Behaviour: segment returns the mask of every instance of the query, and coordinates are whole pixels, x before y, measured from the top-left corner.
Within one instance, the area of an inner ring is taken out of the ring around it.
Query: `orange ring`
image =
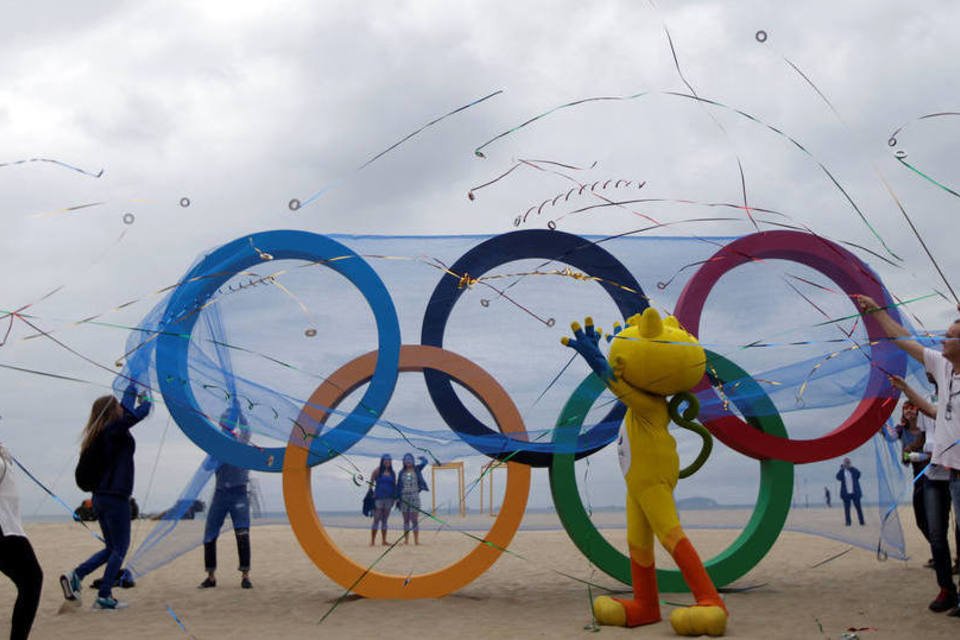
[[[510,543],[523,517],[529,492],[531,471],[529,466],[513,462],[507,462],[508,477],[502,508],[484,540],[460,560],[437,571],[407,576],[381,573],[362,566],[343,554],[327,533],[316,512],[311,485],[311,469],[307,464],[310,438],[316,435],[315,425],[323,423],[332,409],[354,389],[372,377],[378,354],[374,350],[348,363],[334,373],[315,390],[302,411],[286,448],[282,473],[285,505],[291,526],[301,546],[317,567],[341,586],[367,598],[409,599],[442,597],[468,584],[491,566]],[[400,350],[399,371],[421,371],[428,368],[443,372],[455,379],[472,393],[487,407],[503,433],[525,433],[525,428],[518,410],[506,392],[495,379],[477,365],[464,357],[437,347],[418,345],[403,345]]]

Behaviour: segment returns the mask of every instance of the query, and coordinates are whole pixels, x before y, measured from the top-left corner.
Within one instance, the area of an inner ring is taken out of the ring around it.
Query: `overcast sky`
[[[403,235],[496,234],[513,230],[515,217],[580,183],[621,179],[646,183],[642,190],[607,189],[604,196],[661,198],[669,201],[566,215],[575,206],[547,206],[521,227],[544,228],[551,219],[564,231],[611,235],[646,225],[644,215],[666,222],[695,220],[667,228],[660,235],[742,235],[753,230],[742,211],[675,202],[743,203],[744,184],[749,205],[783,213],[766,218],[804,225],[827,237],[857,243],[899,265],[895,267],[860,251],[895,293],[906,299],[945,289],[882,182],[896,193],[951,282],[960,269],[952,237],[960,201],[906,169],[894,153],[955,190],[960,186],[960,117],[916,119],[935,112],[958,111],[960,6],[955,3],[849,2],[658,2],[487,2],[459,3],[418,1],[405,3],[291,2],[155,2],[3,3],[0,35],[0,162],[49,157],[103,176],[98,179],[46,162],[0,167],[3,217],[1,309],[31,304],[36,323],[91,360],[111,368],[127,339],[124,330],[71,328],[71,323],[134,299],[141,301],[108,318],[132,326],[160,299],[151,294],[176,280],[199,254],[252,231],[291,227],[322,233]],[[32,329],[17,320],[0,354],[0,363],[74,376],[95,384],[65,382],[0,370],[0,437],[35,473],[72,503],[81,499],[71,480],[77,437],[92,399],[113,381],[111,374],[46,339],[22,340]],[[165,415],[155,415],[139,437],[137,495],[143,496],[156,463],[165,480],[150,487],[158,504],[176,494],[203,454],[172,427],[161,446]],[[650,92],[635,100],[594,102],[554,113],[493,143],[477,158],[475,147],[557,106],[589,97],[630,95]],[[581,167],[561,175],[524,166],[468,199],[467,192],[509,170],[520,159],[539,159]],[[502,93],[426,129],[359,172],[361,164],[436,117],[498,90]],[[955,313],[943,299],[915,304],[915,313],[934,329]],[[24,514],[57,512],[36,488],[23,480]],[[713,107],[663,92],[690,90],[727,107]],[[747,331],[752,340],[777,326],[780,316]],[[287,206],[324,188],[324,194],[296,212]],[[824,171],[828,170],[866,217],[872,231]],[[783,136],[739,114],[734,108],[780,130]],[[904,124],[893,148],[887,139]],[[679,73],[664,30],[672,37]],[[739,220],[703,222],[718,215]],[[101,202],[70,213],[62,209]]]

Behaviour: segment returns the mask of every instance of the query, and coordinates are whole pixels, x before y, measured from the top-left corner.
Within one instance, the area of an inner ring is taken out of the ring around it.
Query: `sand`
[[[510,549],[522,557],[503,555],[493,568],[459,592],[441,599],[414,601],[375,601],[352,597],[344,599],[322,623],[322,618],[345,592],[310,563],[287,525],[264,526],[253,529],[253,590],[240,590],[233,536],[221,539],[219,587],[205,590],[195,588],[204,577],[201,549],[196,549],[141,579],[135,588],[114,592],[131,607],[120,611],[95,611],[90,608],[96,592],[85,587],[81,606],[65,603],[57,581],[59,574],[97,549],[96,541],[75,524],[37,524],[26,527],[45,572],[44,590],[32,638],[120,638],[306,638],[375,637],[465,640],[471,638],[586,638],[595,635],[584,627],[591,622],[587,587],[558,573],[568,573],[617,589],[625,588],[593,569],[562,531],[519,531]],[[908,514],[902,514],[911,560],[879,562],[871,552],[855,548],[818,567],[812,566],[850,548],[845,544],[803,534],[784,532],[766,559],[734,586],[758,588],[725,596],[731,615],[727,636],[734,638],[838,638],[850,628],[870,628],[858,632],[861,639],[951,638],[960,633],[960,619],[929,612],[926,607],[937,591],[932,571],[922,566],[930,554]],[[383,569],[403,573],[437,568],[463,554],[473,543],[460,533],[424,533],[421,547],[398,548],[386,557]],[[368,531],[340,528],[332,533],[344,551],[361,562],[370,562],[382,549],[369,547]],[[667,622],[637,629],[602,628],[601,638],[675,638]],[[690,535],[705,557],[715,554],[730,538],[730,533],[694,530]],[[15,595],[10,581],[0,581],[0,602],[11,608]],[[661,594],[664,601],[690,603],[690,594]],[[623,529],[608,531],[609,540],[624,547]],[[150,524],[135,522],[134,538],[145,536]],[[7,618],[0,625],[0,636],[7,637]],[[181,628],[167,607],[177,615],[186,629]]]

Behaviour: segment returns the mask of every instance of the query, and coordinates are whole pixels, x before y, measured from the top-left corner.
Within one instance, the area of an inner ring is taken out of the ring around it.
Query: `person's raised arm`
[[[924,364],[923,355],[924,347],[918,342],[909,338],[910,332],[897,322],[874,300],[870,297],[862,294],[856,294],[852,296],[863,316],[870,314],[880,325],[889,338],[893,338],[896,345],[922,364]]]
[[[106,427],[108,430],[121,429],[129,429],[145,418],[149,413],[152,407],[151,403],[147,398],[146,392],[142,393],[138,395],[136,384],[131,382],[125,390],[120,403],[123,410],[121,419],[107,423]]]
[[[935,419],[937,414],[936,407],[913,388],[901,377],[896,375],[892,375],[888,377],[893,386],[904,393],[911,402],[923,413],[929,417]]]

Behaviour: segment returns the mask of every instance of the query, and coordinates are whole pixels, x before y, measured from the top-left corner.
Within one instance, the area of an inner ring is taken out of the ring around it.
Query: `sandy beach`
[[[219,587],[201,591],[195,587],[203,578],[201,549],[196,549],[141,579],[134,589],[115,591],[131,607],[110,613],[90,609],[95,591],[86,587],[81,606],[63,602],[57,575],[97,548],[96,541],[76,524],[38,524],[26,527],[45,571],[44,591],[32,638],[100,638],[104,636],[150,638],[283,638],[408,636],[419,638],[580,638],[592,635],[586,627],[591,621],[587,586],[560,574],[568,574],[621,591],[624,587],[592,568],[562,531],[522,531],[493,568],[462,590],[443,599],[412,601],[378,601],[345,597],[322,623],[322,619],[345,592],[323,575],[304,554],[287,525],[264,526],[253,529],[253,590],[240,590],[233,537],[221,538]],[[933,573],[922,566],[929,555],[920,536],[903,512],[910,561],[878,561],[872,553],[818,537],[786,532],[762,563],[733,586],[755,588],[725,595],[731,615],[727,636],[739,638],[836,638],[852,627],[865,639],[957,637],[960,620],[929,612],[925,607],[936,591]],[[421,546],[397,547],[378,565],[383,571],[405,573],[436,569],[465,553],[475,543],[459,532],[423,532]],[[382,547],[371,548],[367,531],[338,528],[331,533],[343,550],[360,562],[369,563],[382,553]],[[602,637],[675,637],[667,622],[638,629],[602,628]],[[705,558],[717,553],[733,535],[729,532],[692,531],[691,536]],[[0,601],[11,607],[15,593],[9,581],[0,581]],[[690,594],[661,594],[665,602],[689,603]],[[624,530],[607,531],[608,540],[624,547]],[[134,540],[148,532],[149,523],[134,523]],[[7,618],[0,625],[0,635],[7,634]],[[834,560],[813,566],[848,549]]]

